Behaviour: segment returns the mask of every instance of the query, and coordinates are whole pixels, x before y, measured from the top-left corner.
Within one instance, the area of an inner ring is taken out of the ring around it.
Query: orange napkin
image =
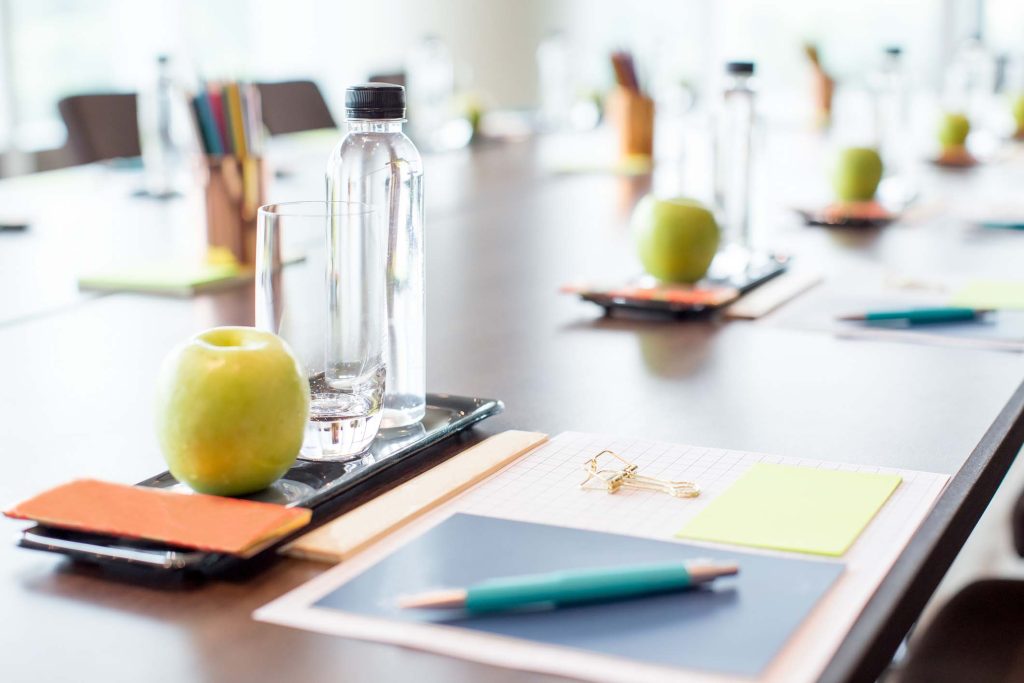
[[[32,520],[50,526],[136,539],[152,540],[185,547],[244,556],[251,556],[275,540],[309,523],[312,511],[304,508],[289,508],[279,505],[210,495],[179,493],[153,488],[131,486],[88,479],[82,479],[58,486],[27,500],[4,512],[7,517]]]

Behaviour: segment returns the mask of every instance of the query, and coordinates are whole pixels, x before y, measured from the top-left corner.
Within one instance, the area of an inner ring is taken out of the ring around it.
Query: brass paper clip
[[[612,451],[604,450],[583,464],[588,477],[579,485],[584,489],[603,489],[609,493],[615,493],[621,488],[629,488],[662,492],[675,497],[684,498],[698,497],[701,491],[695,483],[686,481],[670,481],[638,474],[638,466]],[[614,457],[623,464],[622,469],[601,468],[599,461],[605,454]]]

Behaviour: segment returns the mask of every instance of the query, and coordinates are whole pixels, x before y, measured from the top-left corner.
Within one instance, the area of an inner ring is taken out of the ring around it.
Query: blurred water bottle
[[[752,62],[729,62],[726,66],[727,82],[716,128],[714,161],[715,193],[715,205],[724,224],[723,236],[726,245],[733,250],[749,251],[752,246],[750,223],[750,188],[752,145],[755,105],[755,93],[751,81],[756,67]]]
[[[961,43],[955,52],[945,75],[943,98],[943,105],[947,111],[966,113],[976,127],[980,128],[984,127],[990,115],[995,92],[997,69],[996,59],[985,46],[979,33],[972,36]]]
[[[137,97],[138,126],[144,173],[145,190],[148,195],[158,198],[167,198],[175,196],[183,190],[188,172],[189,153],[196,148],[188,118],[187,101],[183,90],[174,79],[170,57],[161,54],[157,59],[155,77],[148,87],[142,89]]]
[[[536,56],[537,60],[540,103],[539,122],[542,129],[546,131],[557,131],[569,128],[574,98],[574,89],[570,65],[570,49],[562,32],[554,31],[542,40],[538,47]]]
[[[441,39],[435,36],[427,36],[413,47],[409,54],[406,69],[410,133],[419,143],[430,149],[442,149],[446,147],[445,129],[452,116],[453,101],[455,89],[454,65],[449,49]]]
[[[902,57],[902,49],[897,46],[886,47],[881,66],[869,78],[873,104],[875,129],[875,140],[882,156],[887,174],[895,174],[905,165],[908,149],[908,96]]]
[[[406,427],[418,423],[425,413],[424,243],[423,168],[419,152],[402,130],[405,117],[405,90],[400,86],[382,83],[371,83],[347,88],[345,101],[347,132],[329,157],[326,176],[328,200],[366,203],[374,206],[384,217],[379,227],[387,241],[387,288],[388,342],[387,369],[382,428]]]

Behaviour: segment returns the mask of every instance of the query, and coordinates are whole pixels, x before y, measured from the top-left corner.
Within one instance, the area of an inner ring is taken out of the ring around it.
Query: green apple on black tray
[[[705,276],[718,249],[720,233],[713,214],[698,201],[686,198],[659,199],[649,194],[636,205],[632,216],[631,227],[635,235],[640,260],[647,273],[664,283],[695,283]]]
[[[302,444],[309,413],[310,390],[306,374],[287,344],[275,334],[246,327],[220,327],[201,332],[174,349],[164,361],[159,379],[157,397],[157,437],[172,475],[198,492],[221,495],[241,495],[262,490],[281,477],[296,460]]]
[[[975,165],[977,161],[965,146],[971,127],[968,117],[964,113],[949,112],[944,114],[941,120],[937,134],[941,149],[936,163],[943,166],[958,167],[962,168]]]
[[[1013,137],[1016,140],[1024,140],[1024,93],[1020,93],[1014,99],[1012,105],[1012,111],[1015,127],[1015,131]]]
[[[833,187],[836,200],[823,211],[830,221],[854,218],[864,220],[883,220],[891,217],[889,213],[875,198],[884,170],[883,162],[877,150],[871,147],[847,147],[841,151],[837,160],[833,177]]]

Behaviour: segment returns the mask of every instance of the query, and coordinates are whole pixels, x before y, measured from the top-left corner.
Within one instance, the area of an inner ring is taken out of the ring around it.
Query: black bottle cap
[[[753,75],[755,70],[755,66],[754,62],[744,61],[730,61],[732,62],[727,62],[725,67],[726,73],[733,75]]]
[[[378,83],[374,82],[351,86],[347,88],[345,97],[346,119],[402,119],[405,115],[405,90],[403,86],[386,83]]]

